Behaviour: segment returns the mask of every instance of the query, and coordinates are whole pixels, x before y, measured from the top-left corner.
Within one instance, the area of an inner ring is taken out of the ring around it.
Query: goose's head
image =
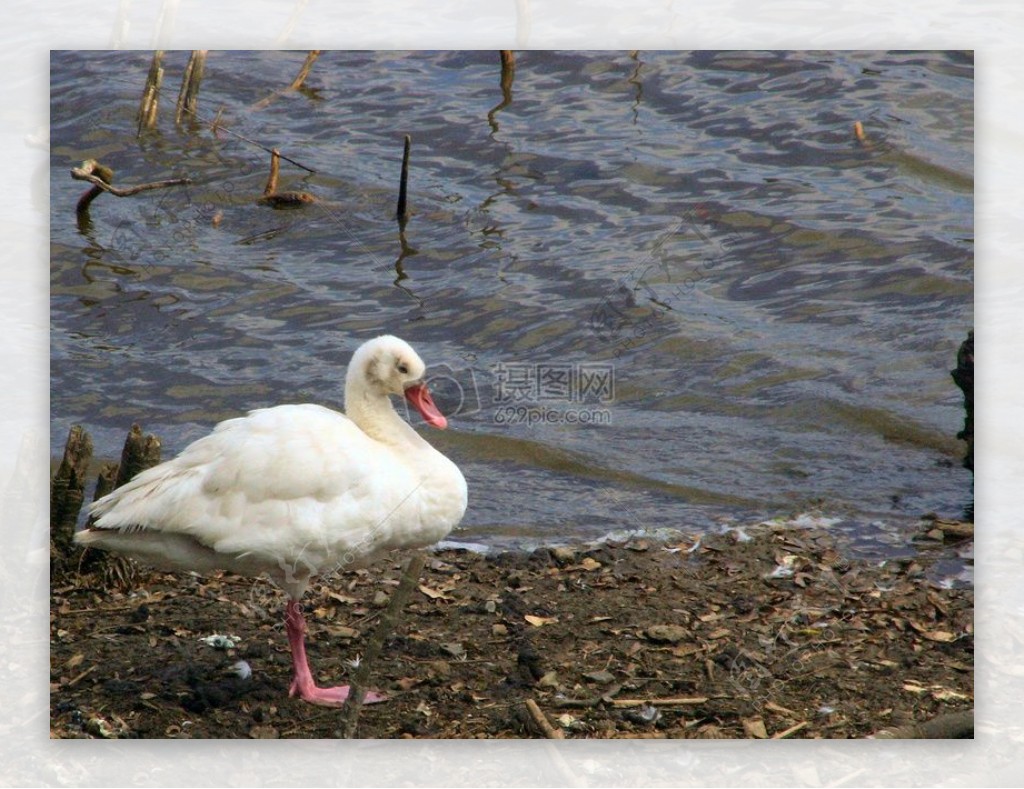
[[[401,395],[417,410],[428,424],[441,429],[447,427],[447,421],[435,405],[424,381],[426,365],[408,343],[392,335],[385,335],[366,342],[355,351],[349,366],[346,383],[346,402],[353,394],[377,395],[385,398],[389,395]]]

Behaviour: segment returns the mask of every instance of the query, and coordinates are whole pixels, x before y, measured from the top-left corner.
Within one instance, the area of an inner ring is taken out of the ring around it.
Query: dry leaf
[[[970,696],[947,688],[938,688],[932,690],[931,694],[934,699],[938,701],[970,700]]]
[[[452,598],[445,593],[444,591],[432,589],[424,585],[418,585],[418,590],[431,599],[451,600]]]
[[[525,615],[524,618],[526,622],[536,627],[541,627],[545,625],[556,623],[558,622],[557,617],[543,617],[532,615]]]
[[[799,718],[799,714],[792,710],[770,701],[765,704],[766,709],[794,718]]]
[[[768,734],[764,723],[761,718],[755,718],[751,719],[743,719],[742,724],[744,729],[750,737],[761,739],[768,739]]]

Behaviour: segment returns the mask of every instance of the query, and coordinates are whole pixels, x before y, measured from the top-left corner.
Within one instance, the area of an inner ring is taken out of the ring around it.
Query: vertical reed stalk
[[[159,94],[164,72],[162,65],[163,50],[156,50],[153,55],[138,113],[137,136],[141,137],[144,130],[151,129],[155,126],[157,117]]]
[[[400,181],[400,186],[398,202],[396,214],[398,220],[403,223],[408,219],[407,190],[411,142],[411,136],[407,134],[404,139],[404,147]]]

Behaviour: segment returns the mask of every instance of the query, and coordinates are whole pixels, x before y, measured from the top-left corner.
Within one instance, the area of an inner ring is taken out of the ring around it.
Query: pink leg
[[[292,654],[294,674],[294,678],[289,691],[290,696],[298,696],[308,702],[325,706],[342,706],[349,695],[349,686],[322,688],[316,686],[309,666],[304,644],[306,626],[299,602],[289,599],[286,610],[285,623]],[[365,695],[364,703],[372,703],[386,700],[384,695],[368,691]]]

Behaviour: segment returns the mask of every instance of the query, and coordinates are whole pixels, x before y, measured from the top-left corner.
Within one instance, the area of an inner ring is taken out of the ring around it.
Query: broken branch
[[[308,54],[299,73],[289,86],[281,90],[278,90],[257,102],[251,106],[251,110],[258,110],[263,109],[282,95],[290,91],[296,91],[300,89],[311,70],[313,65],[320,55],[323,50],[311,50]]]
[[[563,731],[554,728],[550,722],[533,699],[526,699],[525,706],[535,724],[544,736],[549,739],[565,739]]]
[[[76,180],[86,181],[93,184],[92,188],[82,195],[76,206],[76,213],[80,215],[86,212],[93,199],[103,192],[107,192],[117,197],[128,197],[145,191],[179,185],[187,185],[193,182],[188,178],[171,179],[141,184],[129,187],[113,187],[110,182],[113,178],[113,171],[95,160],[86,160],[81,167],[71,169],[71,177]]]
[[[705,703],[710,699],[707,697],[675,697],[671,698],[651,699],[613,699],[610,704],[617,708],[625,708],[645,705],[656,706],[696,705]]]
[[[391,633],[400,617],[400,613],[412,591],[417,585],[424,566],[424,557],[422,553],[416,553],[406,564],[399,586],[392,595],[390,602],[373,634],[368,641],[366,651],[351,681],[349,695],[343,710],[342,736],[346,739],[354,738],[366,691],[367,679],[381,651],[385,640]]]

